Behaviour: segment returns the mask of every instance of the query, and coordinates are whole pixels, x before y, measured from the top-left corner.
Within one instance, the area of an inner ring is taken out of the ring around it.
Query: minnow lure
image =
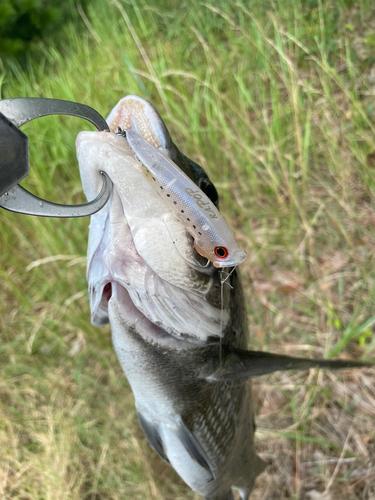
[[[194,246],[197,252],[212,262],[214,266],[218,268],[235,266],[241,263],[246,257],[246,252],[238,246],[231,231],[218,210],[212,202],[184,172],[170,159],[151,145],[139,134],[131,130],[126,130],[127,141],[135,155],[148,170],[152,178],[155,188],[163,198],[176,217],[194,238]]]

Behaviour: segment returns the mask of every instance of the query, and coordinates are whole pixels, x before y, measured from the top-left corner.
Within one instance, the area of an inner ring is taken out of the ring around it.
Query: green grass
[[[39,44],[24,71],[12,60],[0,67],[1,98],[20,96],[54,97],[88,103],[105,116],[121,97],[133,92],[150,100],[163,117],[177,146],[206,169],[220,192],[222,211],[235,229],[237,239],[248,251],[248,259],[241,266],[248,306],[252,347],[301,356],[340,356],[374,358],[375,141],[374,102],[375,76],[373,2],[290,0],[239,2],[106,2],[93,0],[82,21],[66,26],[63,36],[48,46]],[[197,499],[169,467],[161,462],[148,447],[137,422],[131,391],[112,350],[109,329],[91,327],[85,279],[85,258],[88,220],[39,219],[1,211],[0,296],[0,498],[20,500]],[[254,393],[258,409],[256,441],[260,454],[273,462],[258,481],[253,499],[370,499],[374,493],[375,432],[374,373],[369,370],[330,374],[313,370],[306,374],[281,374],[256,380]],[[23,129],[30,137],[31,175],[21,184],[38,195],[60,203],[83,203],[74,145],[76,134],[88,124],[70,117],[52,117],[29,123]]]

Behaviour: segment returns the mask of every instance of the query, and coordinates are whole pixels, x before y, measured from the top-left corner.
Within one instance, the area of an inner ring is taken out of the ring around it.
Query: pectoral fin
[[[213,478],[216,478],[213,468],[210,464],[209,458],[193,435],[185,425],[181,419],[178,428],[178,436],[181,442],[192,459],[205,469],[212,474]]]
[[[138,412],[139,421],[144,432],[148,440],[150,445],[157,454],[163,459],[169,462],[168,458],[163,447],[162,439],[157,428],[146,420],[141,413]]]
[[[295,370],[306,370],[310,368],[334,369],[358,368],[371,367],[375,365],[371,363],[364,363],[357,361],[343,360],[330,360],[297,358],[260,351],[250,351],[234,349],[227,349],[223,348],[220,359],[216,359],[211,367],[211,373],[206,373],[205,377],[208,381],[231,380],[237,380],[253,378],[278,371]]]

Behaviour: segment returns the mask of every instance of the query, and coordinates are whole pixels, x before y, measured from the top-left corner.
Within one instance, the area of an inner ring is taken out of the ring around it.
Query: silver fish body
[[[124,136],[114,134],[117,128],[136,131],[172,160],[217,203],[216,192],[203,170],[181,154],[173,143],[163,121],[151,105],[137,96],[128,96],[119,102],[107,119],[111,132],[80,132],[76,143],[82,181],[87,198],[91,200],[100,187],[96,171],[104,170],[114,183],[111,198],[105,207],[91,218],[89,238],[87,274],[93,324],[99,326],[110,322],[115,351],[132,388],[141,425],[151,446],[161,457],[169,462],[185,482],[207,500],[229,500],[233,498],[232,487],[238,488],[242,500],[248,499],[256,478],[266,466],[257,454],[253,443],[254,423],[249,378],[282,369],[305,369],[311,366],[334,368],[351,366],[351,362],[301,360],[264,353],[246,351],[247,331],[243,295],[239,276],[235,270],[222,286],[221,281],[226,272],[215,268],[195,251],[193,238],[150,184],[139,161],[134,156]]]

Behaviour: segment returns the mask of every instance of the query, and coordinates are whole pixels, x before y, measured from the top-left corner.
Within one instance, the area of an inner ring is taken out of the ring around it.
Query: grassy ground
[[[105,115],[123,95],[134,93],[149,99],[160,112],[180,149],[207,169],[221,194],[221,207],[250,256],[241,267],[248,300],[252,347],[295,355],[375,358],[374,314],[375,182],[375,9],[372,1],[286,0],[239,2],[201,2],[93,1],[91,9],[81,13],[80,26],[68,25],[57,44],[39,47],[43,57],[30,61],[25,72],[14,63],[0,71],[1,98],[20,96],[45,96],[86,102]],[[198,499],[148,447],[135,416],[132,393],[112,351],[109,328],[98,329],[90,326],[85,276],[85,258],[88,220],[44,220],[0,211],[0,299],[0,498],[17,500]],[[258,410],[256,439],[259,452],[271,465],[259,479],[252,498],[322,500],[375,498],[375,370],[329,373],[312,370],[308,373],[284,374],[261,378],[254,383]],[[74,149],[75,135],[86,123],[72,118],[43,118],[24,127],[31,140],[31,174],[23,184],[37,195],[56,201],[76,204],[83,201]]]

